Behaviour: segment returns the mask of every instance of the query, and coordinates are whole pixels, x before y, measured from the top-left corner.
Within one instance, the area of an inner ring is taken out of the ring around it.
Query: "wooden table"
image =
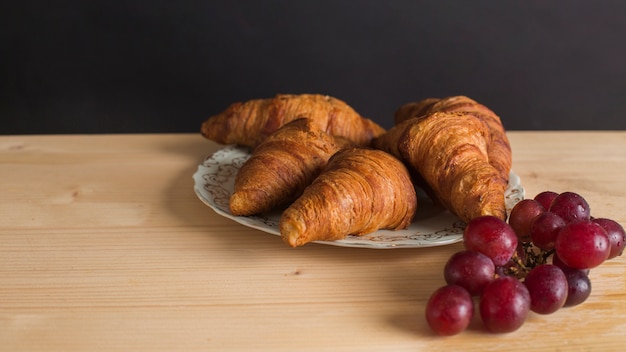
[[[312,351],[381,351],[531,351],[535,350],[600,351],[623,350],[626,327],[626,279],[623,256],[608,262],[591,272],[593,293],[586,303],[545,316],[532,314],[520,331],[503,335],[489,334],[477,319],[466,332],[448,339],[433,335],[424,319],[425,304],[431,292],[443,284],[442,267],[449,256],[463,247],[461,243],[433,248],[374,250],[312,244],[296,249],[289,248],[276,236],[248,228],[216,214],[195,196],[191,177],[204,157],[221,147],[195,134],[136,135],[0,136],[0,351],[220,351],[231,350]],[[543,190],[576,191],[588,199],[594,216],[610,217],[626,225],[626,132],[509,132],[514,154],[514,168],[530,197]]]

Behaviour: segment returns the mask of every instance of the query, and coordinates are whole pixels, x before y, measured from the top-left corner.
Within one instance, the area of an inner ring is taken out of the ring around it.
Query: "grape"
[[[565,192],[558,195],[552,202],[549,211],[558,215],[568,223],[583,220],[590,220],[590,208],[586,200],[578,194],[573,192]]]
[[[544,207],[538,202],[532,199],[523,199],[515,205],[511,211],[509,218],[509,225],[513,228],[519,239],[524,242],[530,242],[530,234],[529,229],[533,219],[534,219],[539,215],[545,212]]]
[[[560,232],[557,237],[555,247],[557,255],[567,266],[578,269],[583,269],[596,267],[607,259],[610,251],[610,243],[606,232],[601,226],[594,222],[588,221],[581,221],[567,224]]]
[[[568,266],[564,263],[562,261],[555,252],[552,258],[552,264],[562,269],[564,272],[568,270],[578,270],[583,272],[587,275],[588,275],[590,271],[588,268],[584,269],[576,269]]]
[[[568,284],[567,279],[563,271],[557,266],[549,264],[544,264],[535,267],[529,271],[523,283],[527,288],[530,294],[530,309],[535,312],[541,314],[550,314],[555,312],[565,304],[568,294]]]
[[[536,195],[534,199],[538,202],[543,206],[545,210],[549,210],[550,206],[552,202],[558,195],[558,193],[551,191],[545,191]]]
[[[447,285],[438,289],[432,294],[427,303],[425,313],[428,324],[436,333],[445,336],[455,335],[466,329],[472,319],[474,310],[473,301],[471,295],[463,288],[457,285]]]
[[[555,246],[557,236],[560,231],[566,224],[562,218],[556,214],[551,212],[546,212],[535,218],[535,220],[531,223],[530,230],[530,234],[533,244],[539,248],[545,250],[552,250]]]
[[[589,297],[591,292],[590,270],[608,259],[622,255],[626,245],[626,232],[620,224],[610,219],[591,217],[589,204],[582,196],[573,192],[558,193],[550,191],[544,191],[529,199],[518,202],[511,211],[508,222],[493,216],[481,216],[469,221],[463,233],[465,249],[452,255],[446,263],[443,271],[447,285],[436,290],[427,302],[425,313],[429,326],[439,335],[453,335],[464,331],[472,321],[474,313],[474,301],[472,296],[478,296],[478,312],[487,330],[496,333],[505,333],[515,331],[523,325],[530,311],[540,314],[551,314],[562,308],[579,305]],[[551,263],[545,262],[552,255]]]
[[[591,283],[587,274],[582,271],[574,269],[564,270],[564,271],[568,284],[568,293],[567,298],[565,302],[564,307],[570,307],[578,305],[582,303],[590,296],[591,290]]]
[[[604,218],[597,218],[592,221],[597,223],[604,228],[607,233],[611,247],[609,255],[607,259],[611,259],[622,255],[624,249],[626,238],[626,234],[624,228],[618,223],[613,220]]]
[[[464,288],[473,296],[480,295],[484,287],[495,278],[495,266],[490,258],[481,253],[473,251],[466,250],[458,252],[451,256],[444,268],[444,275],[445,279],[448,284],[455,284]]]
[[[517,236],[512,228],[505,221],[493,216],[481,216],[474,219],[468,223],[464,231],[463,238],[466,249],[483,253],[493,261],[496,266],[501,266],[507,263],[511,258],[516,249],[518,242]]]
[[[481,318],[487,329],[492,332],[499,333],[503,333],[515,331],[522,326],[529,312],[531,299],[527,288],[520,282],[516,279],[510,276],[502,276],[493,281],[485,287],[481,296],[479,304],[479,310]]]

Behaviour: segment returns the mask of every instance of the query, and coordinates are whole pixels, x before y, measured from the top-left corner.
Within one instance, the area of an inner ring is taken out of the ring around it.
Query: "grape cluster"
[[[626,240],[626,233],[620,224],[610,219],[592,217],[589,205],[583,197],[573,192],[560,193],[546,191],[536,195],[534,199],[524,199],[514,206],[507,222],[492,216],[481,216],[468,223],[463,234],[465,249],[452,255],[443,269],[446,285],[436,290],[427,302],[425,314],[429,326],[439,335],[453,335],[464,331],[473,319],[475,301],[478,306],[478,313],[486,329],[495,333],[515,332],[522,325],[531,311],[538,314],[551,314],[562,308],[578,305],[587,299],[591,291],[589,271],[606,261],[622,254]]]

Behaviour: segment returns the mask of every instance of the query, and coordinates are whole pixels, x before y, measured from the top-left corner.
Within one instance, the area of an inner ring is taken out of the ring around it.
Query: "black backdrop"
[[[463,94],[482,102],[500,115],[507,129],[626,129],[626,1],[533,0],[529,1],[360,1],[356,0],[280,1],[171,1],[157,0],[135,1],[11,1],[0,5],[0,134],[43,133],[198,132],[201,121],[236,101],[272,96],[278,93],[323,93],[342,99],[362,114],[390,128],[392,114],[399,105],[424,98]]]

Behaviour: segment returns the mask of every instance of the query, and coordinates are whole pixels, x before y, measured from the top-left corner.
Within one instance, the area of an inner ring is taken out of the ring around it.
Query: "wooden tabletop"
[[[591,271],[593,291],[586,303],[548,315],[531,314],[519,331],[502,335],[487,333],[477,318],[461,335],[445,338],[432,334],[423,316],[428,295],[444,283],[442,271],[446,258],[463,247],[461,243],[433,248],[401,249],[363,249],[311,244],[295,249],[287,247],[278,236],[251,229],[218,215],[197,198],[193,190],[192,175],[203,158],[221,147],[196,134],[0,136],[0,349],[4,351],[225,351],[229,350],[314,351],[534,351],[623,351],[626,326],[626,276],[623,256],[612,260]],[[626,225],[626,132],[509,132],[514,158],[513,167],[530,197],[544,190],[580,192],[589,202],[594,216],[612,218]]]

